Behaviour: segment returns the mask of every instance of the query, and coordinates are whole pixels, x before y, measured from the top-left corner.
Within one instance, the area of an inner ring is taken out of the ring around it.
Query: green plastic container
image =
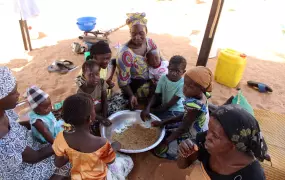
[[[244,108],[247,111],[254,116],[254,111],[252,107],[248,101],[247,100],[245,96],[243,95],[241,90],[240,89],[237,95],[236,95],[232,101],[232,104],[237,104]]]

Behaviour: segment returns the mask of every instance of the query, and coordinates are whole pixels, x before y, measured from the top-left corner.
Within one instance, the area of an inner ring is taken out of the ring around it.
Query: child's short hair
[[[174,55],[176,56],[172,56],[169,62],[169,65],[173,65],[171,64],[176,65],[181,65],[183,69],[186,69],[186,65],[187,65],[186,59],[182,56],[178,55]]]
[[[93,60],[88,60],[90,61],[85,61],[82,66],[82,72],[83,74],[88,70],[86,69],[92,70],[90,69],[94,68],[94,66],[96,66],[100,67],[97,63],[97,62]]]
[[[95,44],[91,46],[90,53],[90,55],[94,57],[96,55],[100,54],[104,54],[111,53],[111,48],[110,50],[109,44],[104,41],[101,40],[101,41],[96,42]]]
[[[77,93],[79,94],[72,95],[65,99],[63,106],[62,117],[65,122],[72,125],[81,125],[85,123],[90,117],[91,113],[91,109],[94,105],[92,99],[92,98],[89,94],[81,93]]]

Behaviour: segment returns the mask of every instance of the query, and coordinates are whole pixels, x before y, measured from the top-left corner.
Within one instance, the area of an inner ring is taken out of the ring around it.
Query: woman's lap
[[[45,159],[37,163],[33,164],[23,163],[22,167],[24,168],[24,172],[22,175],[23,178],[21,179],[27,179],[25,178],[32,179],[37,179],[39,180],[44,179],[48,179],[54,174],[62,176],[69,176],[70,174],[70,170],[71,166],[69,163],[60,168],[56,168],[54,164],[54,156],[52,156],[50,157]]]
[[[69,176],[70,172],[71,165],[69,163],[65,165],[61,168],[56,168],[54,164],[54,155],[53,155],[37,163],[30,165],[32,164],[23,163],[25,170],[26,171],[31,175],[35,176],[35,177],[39,176],[40,178],[40,179],[44,177],[49,177],[53,174],[55,174],[63,176]],[[30,140],[29,144],[34,150],[38,150],[42,148],[47,146],[49,144],[41,144],[34,140],[34,138],[30,137],[26,138]],[[27,134],[29,135],[27,136],[32,136],[32,134],[30,130]],[[33,139],[31,142],[31,138]]]
[[[133,93],[134,94],[139,98],[144,98],[148,97],[149,93],[149,91],[150,85],[149,80],[139,79],[131,79],[131,83],[129,85]],[[124,96],[125,99],[129,99],[128,95],[127,94],[127,93],[122,90],[122,92]]]
[[[115,113],[116,112],[123,110],[126,110],[127,109],[128,101],[129,100],[125,99],[123,94],[121,93],[117,93],[119,94],[114,94],[108,101],[108,116],[109,116]]]
[[[68,164],[59,169],[54,165],[54,156],[51,156],[37,163],[33,164],[31,164],[23,162],[22,163],[18,169],[17,173],[14,173],[9,176],[13,179],[17,179],[21,180],[26,179],[33,179],[38,180],[45,179],[49,179],[53,174],[57,174],[63,176],[69,176],[70,166],[71,168],[70,164]],[[46,144],[41,144],[36,141],[32,136],[32,135],[31,131],[28,131],[26,136],[27,146],[28,146],[35,150],[38,150],[46,146],[48,145]]]

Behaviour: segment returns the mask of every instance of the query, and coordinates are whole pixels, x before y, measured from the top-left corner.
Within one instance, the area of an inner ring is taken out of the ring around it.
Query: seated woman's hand
[[[186,139],[186,140],[180,143],[178,151],[179,155],[180,156],[184,158],[187,158],[188,157],[197,151],[198,151],[198,149],[197,145],[193,143],[190,139]]]
[[[112,89],[115,85],[115,84],[111,79],[107,79],[106,82],[108,85],[109,86],[108,89]]]
[[[138,103],[137,99],[134,95],[129,98],[129,102],[131,107],[130,106],[130,110],[134,110],[138,105]]]
[[[107,127],[112,125],[112,122],[107,118],[103,119],[101,122],[104,126],[108,126]]]

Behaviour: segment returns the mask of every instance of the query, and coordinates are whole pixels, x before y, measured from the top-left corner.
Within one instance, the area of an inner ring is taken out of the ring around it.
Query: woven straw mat
[[[255,116],[256,118],[259,122],[264,137],[268,146],[270,157],[271,155],[272,164],[272,168],[270,163],[266,162],[262,163],[262,165],[264,168],[267,180],[285,180],[285,115],[274,113],[269,111],[261,110],[254,110]]]

